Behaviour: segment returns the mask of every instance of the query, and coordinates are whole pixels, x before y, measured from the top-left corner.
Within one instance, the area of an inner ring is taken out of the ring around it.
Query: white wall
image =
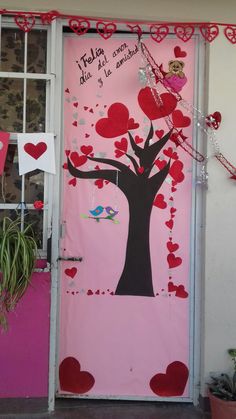
[[[218,371],[230,366],[226,351],[228,347],[236,347],[236,247],[235,243],[236,229],[236,181],[230,180],[225,169],[212,157],[209,162],[209,187],[206,198],[206,233],[205,278],[203,278],[203,301],[202,308],[203,312],[202,337],[202,366],[201,389],[204,393],[204,385],[210,371]],[[178,0],[141,0],[92,0],[88,1],[82,0],[40,0],[22,0],[19,7],[19,0],[1,0],[1,8],[24,10],[56,10],[66,13],[81,15],[135,19],[133,20],[145,19],[156,21],[160,20],[181,21],[212,21],[236,23],[236,5],[235,0],[227,0],[223,2],[218,0]],[[236,45],[231,45],[222,35],[209,46],[209,83],[206,92],[209,114],[219,110],[223,116],[222,126],[217,132],[222,152],[236,165],[236,107],[235,103],[236,95]],[[211,148],[207,154],[211,154]]]

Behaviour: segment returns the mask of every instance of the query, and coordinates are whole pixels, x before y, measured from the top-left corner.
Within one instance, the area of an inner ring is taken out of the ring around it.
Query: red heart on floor
[[[165,160],[161,160],[157,159],[155,162],[155,165],[159,168],[157,169],[161,170],[166,166],[167,162]]]
[[[73,279],[75,276],[77,272],[77,268],[75,267],[71,267],[73,268],[69,268],[65,269],[65,274]]]
[[[167,227],[171,230],[173,229],[174,221],[171,219],[166,222],[165,223]]]
[[[163,153],[165,155],[170,158],[174,160],[177,160],[178,159],[178,155],[177,153],[173,151],[172,147],[168,147],[170,148],[164,150]]]
[[[139,105],[148,118],[151,120],[162,118],[171,114],[175,109],[177,104],[177,100],[173,94],[169,93],[164,93],[160,94],[161,105],[157,104],[150,87],[144,87],[146,88],[141,89],[138,95],[138,99]]]
[[[169,253],[167,257],[167,259],[169,266],[170,269],[173,268],[177,267],[182,264],[182,258],[178,257],[176,257],[173,253]]]
[[[168,365],[165,374],[159,373],[152,377],[150,381],[150,386],[153,392],[159,396],[164,397],[168,397],[181,396],[184,392],[187,383],[189,372],[187,366],[183,363],[179,361],[175,361]]]
[[[77,151],[71,153],[70,158],[72,162],[75,167],[79,167],[86,163],[87,161],[87,156],[85,155],[79,155]]]
[[[126,154],[122,151],[120,150],[115,150],[115,157],[118,158],[124,155]]]
[[[121,150],[125,153],[127,152],[128,144],[128,142],[126,138],[123,138],[119,141],[115,141],[115,143],[114,144],[117,149]]]
[[[158,194],[155,198],[154,203],[153,201],[153,205],[161,209],[165,209],[167,206],[167,204],[164,199],[164,195],[162,194]]]
[[[127,133],[128,129],[129,116],[129,112],[126,106],[121,103],[113,103],[109,108],[107,114],[108,117],[100,119],[96,124],[95,128],[98,134],[105,138],[113,138]]]
[[[174,52],[175,58],[182,58],[186,57],[187,53],[185,51],[181,50],[182,49],[178,46],[177,45],[174,49]]]
[[[85,146],[87,145],[83,145],[82,147],[81,145],[81,149],[80,147],[81,152],[87,156],[88,155],[93,151],[93,147],[91,145]]]
[[[30,156],[36,160],[39,158],[46,152],[47,148],[47,144],[43,142],[40,142],[36,144],[31,143],[27,143],[24,145],[24,149],[26,153],[30,155]]]
[[[175,292],[177,288],[177,286],[173,284],[175,283],[171,282],[168,282],[168,292]]]
[[[72,178],[68,183],[70,185],[74,186],[75,187],[77,183],[77,179],[76,178]]]
[[[169,251],[170,252],[174,252],[178,250],[179,249],[179,245],[176,243],[171,242],[173,241],[168,241],[167,243],[167,247]]]
[[[163,136],[164,132],[164,131],[165,130],[156,130],[155,133],[160,140]]]
[[[184,285],[180,285],[176,288],[176,292],[175,296],[181,298],[187,298],[188,296],[188,292],[185,290]]]
[[[169,173],[172,178],[177,182],[179,183],[183,181],[185,177],[183,172],[182,171],[183,167],[183,163],[181,161],[177,160],[175,161],[174,161],[170,168]]]
[[[172,114],[172,118],[174,127],[177,128],[181,128],[189,126],[191,124],[191,120],[188,116],[184,116],[181,110],[174,110]]]
[[[82,394],[86,393],[94,386],[95,380],[93,376],[89,372],[85,371],[81,371],[80,362],[79,364],[78,360],[72,357],[66,357],[61,363],[59,369],[59,374],[60,384],[61,390],[76,394]]]

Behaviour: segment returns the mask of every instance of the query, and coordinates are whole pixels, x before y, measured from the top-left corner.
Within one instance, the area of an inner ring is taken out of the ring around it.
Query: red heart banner
[[[190,25],[177,25],[179,26],[175,26],[174,30],[177,37],[183,41],[184,42],[186,42],[191,39],[192,36],[194,32],[194,27]]]
[[[93,376],[89,372],[85,371],[81,371],[81,367],[79,361],[72,357],[66,357],[61,363],[59,368],[59,372],[60,386],[62,391],[64,391],[76,394],[82,394],[86,393],[94,386],[95,380]]]
[[[168,35],[169,31],[169,29],[167,25],[151,25],[150,29],[150,33],[152,38],[155,42],[159,43]]]
[[[150,381],[150,387],[153,392],[159,396],[164,397],[168,397],[181,396],[184,392],[188,380],[189,372],[187,366],[183,363],[179,361],[175,361],[168,365],[165,373],[159,373],[152,377]]]
[[[235,44],[236,42],[236,26],[228,26],[224,29],[224,33],[227,39],[233,44]]]
[[[46,152],[47,148],[47,144],[43,142],[40,142],[36,144],[31,143],[27,143],[24,145],[24,149],[26,153],[30,155],[30,156],[36,160],[38,159]]]
[[[80,36],[85,34],[90,28],[90,22],[86,19],[82,19],[84,20],[74,18],[69,20],[69,26],[71,30],[75,33]]]
[[[18,13],[14,18],[15,21],[18,27],[26,33],[31,31],[31,30],[35,24],[35,18],[33,14],[29,13]]]
[[[201,25],[200,27],[200,31],[202,35],[206,41],[211,42],[217,37],[219,33],[219,29],[217,25]]]
[[[100,21],[96,23],[96,26],[98,34],[106,40],[109,39],[116,30],[116,24],[114,23],[105,23]]]

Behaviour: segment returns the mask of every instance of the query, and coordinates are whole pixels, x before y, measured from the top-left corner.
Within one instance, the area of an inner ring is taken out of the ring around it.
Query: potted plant
[[[37,244],[34,238],[32,227],[31,225],[27,225],[23,229],[20,217],[14,220],[4,216],[0,230],[0,327],[7,330],[7,316],[8,312],[14,309],[19,300],[25,292],[29,284],[32,273],[34,269],[37,256]]]
[[[232,359],[233,363],[233,372],[231,376],[225,373],[215,376],[211,377],[212,381],[209,385],[209,395],[210,403],[211,407],[212,419],[236,419],[236,349],[229,349],[228,352]]]

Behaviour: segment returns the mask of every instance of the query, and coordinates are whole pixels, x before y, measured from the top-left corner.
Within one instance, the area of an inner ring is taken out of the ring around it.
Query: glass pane
[[[23,79],[0,78],[0,130],[4,131],[13,132],[22,132],[23,128]]]
[[[39,201],[44,201],[44,172],[43,172],[39,170],[35,170],[25,175],[25,202],[28,203],[33,203],[36,201],[41,200]]]
[[[47,31],[43,30],[33,30],[28,33],[27,59],[27,72],[34,73],[46,73],[46,69],[47,47]]]
[[[19,29],[2,28],[1,37],[1,55],[0,70],[3,71],[24,72],[24,42],[25,36],[24,32]]]
[[[32,226],[34,233],[34,237],[37,242],[38,248],[42,249],[43,247],[43,218],[44,212],[41,210],[30,210],[32,211],[28,211],[26,216],[25,217],[25,221],[28,225],[30,223],[34,224]]]
[[[21,203],[21,197],[22,179],[19,175],[18,162],[18,158],[17,145],[9,144],[8,151],[5,164],[4,173],[0,178],[0,203]]]
[[[46,100],[46,80],[27,80],[27,93],[26,116],[26,132],[45,132],[45,122]]]
[[[4,217],[7,217],[13,219],[11,220],[15,220],[18,216],[16,211],[12,209],[13,210],[7,209],[0,209],[0,227],[2,227],[2,222]]]

